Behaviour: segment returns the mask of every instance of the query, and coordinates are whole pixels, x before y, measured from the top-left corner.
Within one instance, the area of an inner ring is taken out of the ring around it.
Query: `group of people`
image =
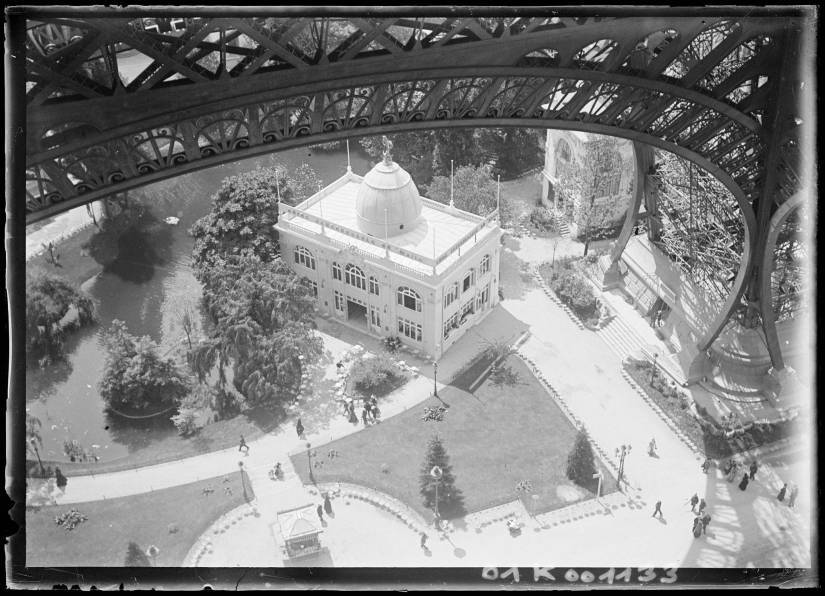
[[[324,513],[331,517],[333,511],[330,497],[328,493],[323,493],[324,500],[323,504],[319,504],[316,509],[317,514],[321,523],[324,524]]]
[[[371,395],[370,397],[363,400],[363,407],[361,413],[361,420],[364,426],[379,422],[380,413],[375,395]],[[358,419],[355,413],[355,404],[353,398],[346,398],[343,403],[344,407],[344,414],[351,423],[357,424]]]
[[[758,471],[759,465],[757,461],[753,460],[747,471],[744,472],[738,486],[739,486],[740,490],[745,491],[750,481],[753,481]],[[731,458],[723,469],[724,474],[727,476],[728,482],[733,482],[744,465],[732,458]]]
[[[783,502],[787,493],[788,499],[788,506],[794,509],[799,489],[795,484],[791,486],[790,490],[788,490],[788,483],[784,483],[777,495],[778,501]]]
[[[701,534],[706,534],[706,530],[711,520],[710,514],[705,510],[707,505],[704,498],[699,498],[697,493],[695,493],[688,501],[691,505],[691,510],[695,515],[692,532],[697,539]]]

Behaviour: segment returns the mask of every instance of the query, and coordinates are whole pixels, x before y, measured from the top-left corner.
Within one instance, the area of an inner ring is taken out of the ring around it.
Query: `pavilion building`
[[[283,258],[296,273],[311,282],[319,311],[379,337],[398,337],[404,344],[430,358],[437,359],[460,337],[487,314],[498,301],[499,265],[502,232],[499,225],[498,210],[483,217],[422,197],[409,173],[392,161],[387,150],[383,160],[363,177],[353,173],[349,165],[344,175],[295,207],[279,204],[279,219],[276,225]]]

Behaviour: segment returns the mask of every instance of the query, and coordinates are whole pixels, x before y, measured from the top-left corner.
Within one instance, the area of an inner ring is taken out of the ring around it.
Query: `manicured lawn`
[[[26,566],[123,566],[129,541],[135,541],[144,552],[151,544],[159,548],[156,566],[179,566],[199,536],[221,515],[244,503],[244,495],[239,472],[172,488],[126,497],[84,503],[44,507],[36,511],[26,510]],[[74,508],[88,518],[69,532],[55,523],[54,518]],[[248,499],[254,498],[250,483],[247,477],[245,482]],[[207,496],[201,493],[207,486],[215,491]],[[170,533],[169,524],[177,525],[177,532]],[[225,486],[231,489],[231,495],[225,491]]]
[[[505,362],[520,374],[521,383],[513,386],[495,387],[488,380],[473,394],[451,386],[438,393],[451,406],[441,422],[421,421],[425,407],[441,405],[439,400],[431,398],[417,407],[362,431],[316,449],[313,461],[323,463],[312,469],[317,482],[351,482],[380,490],[405,502],[429,519],[433,513],[424,509],[419,491],[419,476],[430,437],[436,433],[441,437],[450,460],[458,489],[462,491],[467,512],[471,512],[512,501],[524,494],[516,491],[518,482],[529,481],[538,499],[527,498],[535,512],[557,508],[574,501],[593,497],[592,493],[573,484],[565,475],[567,456],[573,444],[576,431],[526,366],[517,358],[512,356]],[[309,469],[306,454],[300,453],[293,457],[293,464],[304,482],[309,482]],[[615,483],[605,468],[603,494],[615,490]],[[339,452],[335,458],[328,457],[331,450]]]

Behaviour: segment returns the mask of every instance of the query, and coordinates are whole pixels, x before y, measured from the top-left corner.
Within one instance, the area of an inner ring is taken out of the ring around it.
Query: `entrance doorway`
[[[367,306],[354,301],[349,297],[347,297],[347,320],[352,323],[354,323],[366,330],[368,329],[367,310]]]

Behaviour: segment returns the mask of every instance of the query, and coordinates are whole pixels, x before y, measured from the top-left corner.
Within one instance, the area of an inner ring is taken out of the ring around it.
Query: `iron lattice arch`
[[[652,144],[691,160],[720,179],[743,208],[762,192],[775,100],[788,47],[794,45],[794,18],[742,17],[553,18],[549,17],[477,18],[198,18],[179,19],[49,18],[29,22],[27,37],[27,222],[143,184],[258,153],[353,136],[419,128],[459,126],[510,126],[567,128],[619,136]],[[786,149],[781,156],[773,199],[778,204],[797,189],[798,121],[791,112],[780,123]]]
[[[808,279],[810,275],[808,243],[805,234],[810,228],[810,217],[807,207],[803,204],[788,215],[778,232],[771,275],[771,306],[776,322],[792,319],[802,310],[806,310],[806,292]]]
[[[721,304],[728,298],[740,266],[745,238],[745,221],[736,201],[729,191],[710,175],[686,160],[674,155],[662,152],[657,160],[655,173],[651,178],[655,187],[658,227],[653,240],[658,247],[689,276],[691,280]]]

